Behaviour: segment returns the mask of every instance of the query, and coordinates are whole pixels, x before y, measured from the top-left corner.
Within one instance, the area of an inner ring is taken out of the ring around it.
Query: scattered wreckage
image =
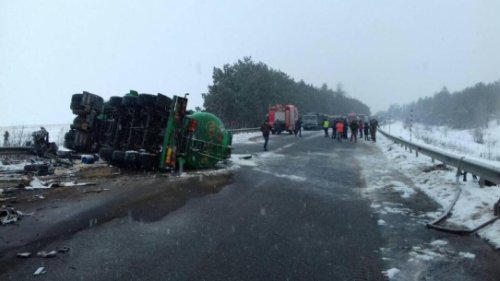
[[[161,94],[154,95],[131,92],[122,97],[112,97],[106,102],[102,97],[86,92],[72,95],[70,108],[76,116],[64,138],[65,149],[59,149],[55,143],[50,141],[48,131],[43,127],[31,134],[32,139],[23,147],[0,147],[0,203],[17,201],[15,193],[21,190],[46,189],[58,186],[90,185],[92,183],[83,183],[74,181],[83,177],[93,178],[120,174],[118,168],[122,168],[149,171],[183,171],[183,169],[201,169],[212,168],[219,162],[230,158],[232,135],[224,126],[220,119],[208,112],[191,112],[186,109],[188,98],[175,96],[172,99]],[[23,216],[9,207],[0,205],[2,214],[2,223],[14,223]],[[8,134],[4,135],[4,143],[8,143]],[[102,192],[103,190],[90,190],[89,192]]]

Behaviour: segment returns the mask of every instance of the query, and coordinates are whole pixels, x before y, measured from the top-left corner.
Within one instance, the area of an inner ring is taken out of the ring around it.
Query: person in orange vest
[[[337,139],[340,143],[341,141],[342,137],[344,133],[344,125],[343,121],[339,119],[338,121],[337,119],[336,127]]]

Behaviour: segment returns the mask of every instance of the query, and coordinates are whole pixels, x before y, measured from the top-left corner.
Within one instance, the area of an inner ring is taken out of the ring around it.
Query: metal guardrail
[[[480,177],[480,185],[483,186],[486,180],[494,183],[500,186],[500,168],[486,163],[471,159],[467,159],[466,156],[463,156],[448,152],[439,150],[427,145],[417,144],[391,135],[379,128],[378,131],[388,138],[410,149],[411,150],[415,150],[417,157],[419,152],[421,153],[442,162],[447,165],[457,167],[458,171],[463,171]]]
[[[243,128],[239,129],[229,129],[227,130],[234,134],[237,133],[255,132],[260,131],[260,129],[261,128]]]

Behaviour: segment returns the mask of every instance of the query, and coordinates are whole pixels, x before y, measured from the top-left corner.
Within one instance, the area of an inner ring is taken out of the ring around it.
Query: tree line
[[[434,125],[445,125],[449,127],[460,129],[466,129],[487,127],[490,120],[496,120],[500,121],[500,80],[487,84],[481,82],[471,87],[452,93],[451,94],[445,86],[431,97],[421,98],[414,102],[404,105],[392,104],[387,111],[379,114],[385,119],[390,118],[404,121],[408,121],[413,110],[413,121],[425,124]]]
[[[297,106],[301,115],[308,112],[319,112],[332,115],[336,114],[345,115],[351,112],[355,112],[370,115],[370,110],[368,106],[356,99],[348,97],[340,85],[334,91],[325,84],[318,88],[301,80],[297,82],[284,72],[272,69],[262,62],[254,62],[249,56],[231,65],[226,63],[222,68],[213,67],[213,85],[209,85],[209,93],[203,94],[205,110],[218,116],[230,128],[259,126],[265,120],[269,105],[282,104],[292,104]]]

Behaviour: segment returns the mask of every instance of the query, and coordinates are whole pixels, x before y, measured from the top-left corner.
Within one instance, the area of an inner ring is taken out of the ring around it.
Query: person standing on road
[[[353,142],[357,142],[358,126],[358,121],[355,119],[353,119],[350,123],[349,127],[350,127],[351,132],[350,141]]]
[[[345,127],[344,129],[344,123],[340,118],[335,125],[336,131],[337,137],[336,137],[339,142],[341,142],[343,137]]]
[[[360,136],[359,136],[362,140],[363,136],[364,123],[362,119],[360,119],[358,125],[359,123],[359,132]]]
[[[374,141],[372,142],[376,142],[376,133],[378,125],[378,121],[374,118],[370,120],[370,131],[371,139]]]
[[[260,129],[261,129],[264,140],[264,151],[267,151],[267,145],[269,140],[269,136],[272,128],[271,127],[267,121],[264,121]]]
[[[348,135],[347,131],[348,125],[348,123],[347,118],[344,118],[343,122],[344,126],[342,127],[344,127],[343,136],[344,139],[347,139]]]
[[[4,133],[4,137],[3,146],[6,147],[10,146],[9,143],[9,137],[10,135],[8,131],[5,131]]]
[[[366,122],[364,125],[364,134],[365,140],[368,140],[366,141],[370,140],[369,137],[369,131],[370,125],[369,127],[369,122]]]
[[[299,117],[296,122],[295,125],[295,136],[299,135],[299,137],[301,137],[301,133],[302,121],[300,117]]]
[[[328,119],[324,119],[322,124],[323,126],[324,131],[325,135],[325,137],[329,137],[329,135],[328,131],[330,126],[329,121]]]

